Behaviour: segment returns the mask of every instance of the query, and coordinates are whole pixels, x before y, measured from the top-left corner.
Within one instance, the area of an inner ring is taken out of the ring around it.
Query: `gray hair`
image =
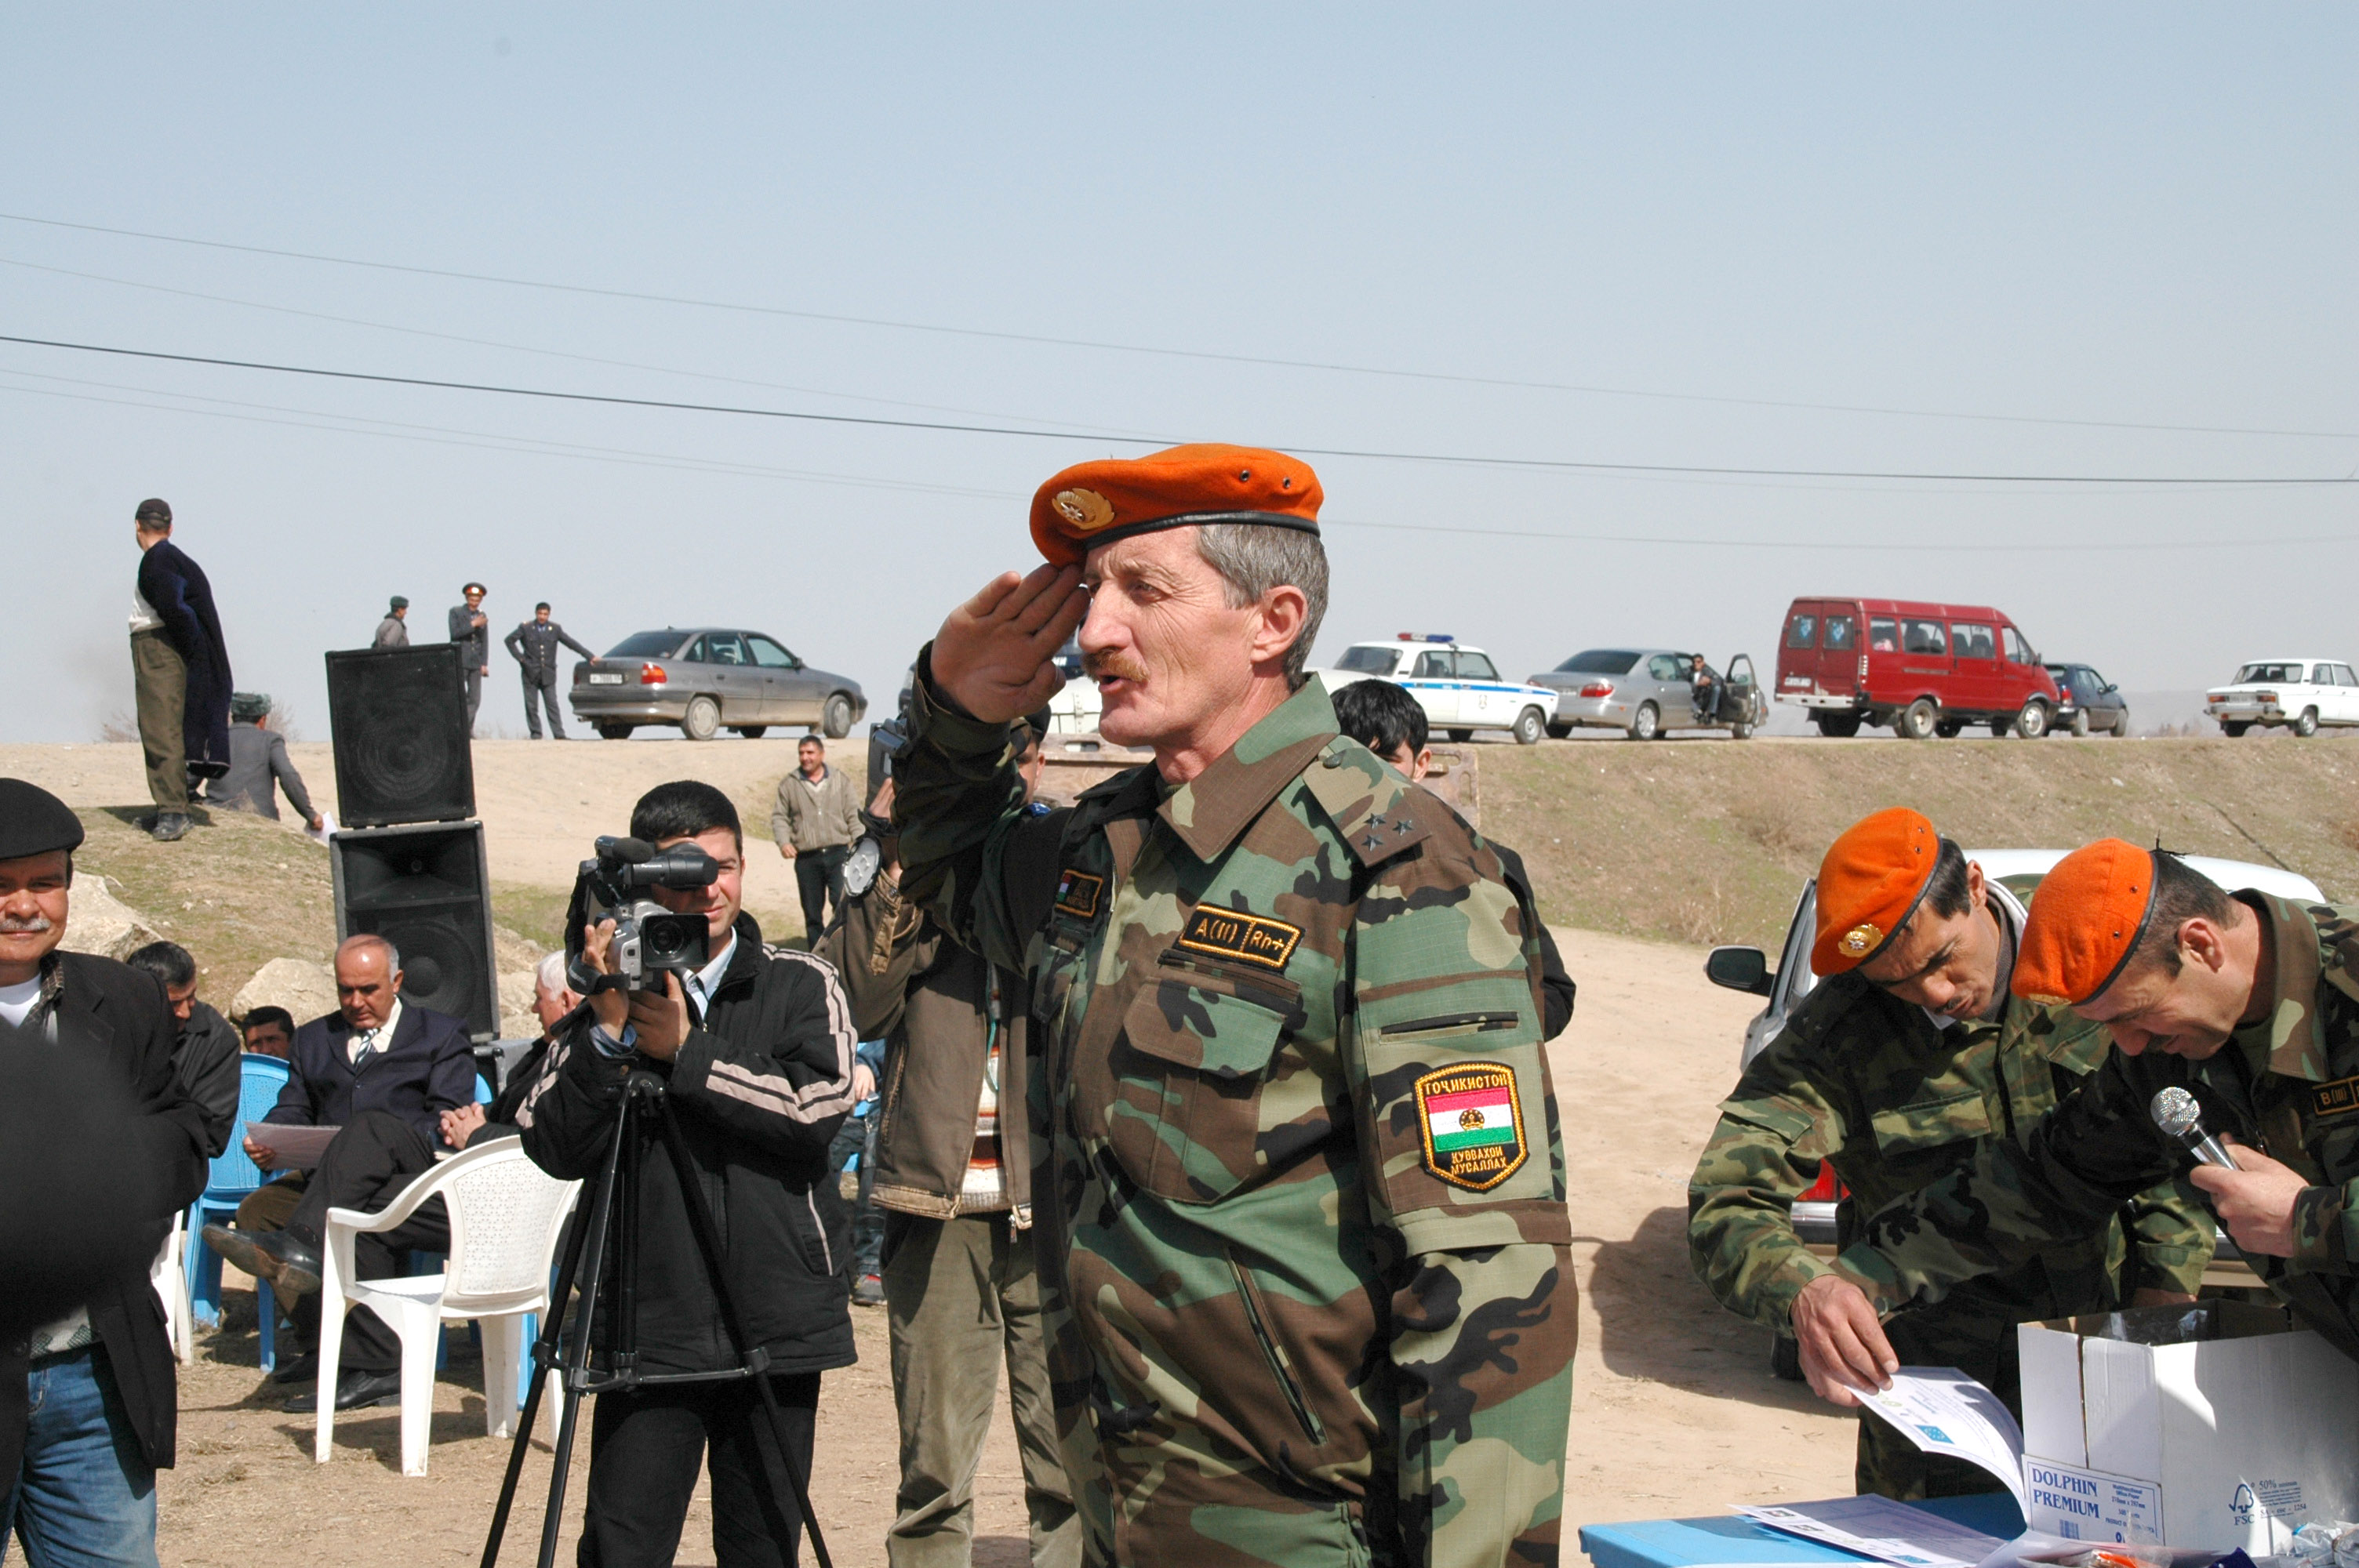
[[[1223,578],[1229,608],[1243,609],[1258,601],[1267,591],[1281,586],[1295,586],[1305,595],[1306,608],[1301,631],[1285,655],[1283,667],[1289,689],[1298,689],[1306,682],[1309,655],[1327,607],[1329,571],[1322,543],[1316,535],[1292,528],[1254,524],[1219,523],[1201,524],[1196,528],[1198,555]]]
[[[570,989],[566,955],[561,949],[546,955],[536,967],[536,982],[540,989],[553,994],[562,994]]]
[[[384,951],[387,975],[398,974],[402,968],[399,951],[392,941],[379,935],[369,933],[356,933],[339,945],[338,952],[355,946],[373,946],[380,948]]]

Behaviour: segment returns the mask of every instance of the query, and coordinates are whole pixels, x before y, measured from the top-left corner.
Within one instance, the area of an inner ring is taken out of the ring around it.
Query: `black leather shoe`
[[[346,1369],[341,1370],[335,1390],[334,1409],[340,1411],[399,1402],[400,1390],[399,1372],[370,1373]],[[316,1386],[292,1397],[284,1408],[289,1414],[317,1413],[318,1402]]]
[[[190,828],[190,820],[185,814],[175,812],[160,812],[154,826],[150,830],[150,837],[157,841],[165,842],[176,841],[185,837]]]
[[[322,1265],[318,1251],[288,1230],[255,1233],[253,1243],[258,1267],[270,1271],[266,1276],[280,1297],[288,1303],[321,1287]]]
[[[207,1224],[201,1231],[201,1238],[207,1247],[241,1271],[257,1279],[270,1279],[276,1269],[276,1260],[270,1264],[272,1273],[266,1273],[258,1256],[257,1238],[266,1233],[241,1231],[218,1224]]]
[[[316,1353],[305,1355],[281,1364],[269,1377],[274,1384],[286,1385],[316,1382],[319,1369],[319,1359]]]

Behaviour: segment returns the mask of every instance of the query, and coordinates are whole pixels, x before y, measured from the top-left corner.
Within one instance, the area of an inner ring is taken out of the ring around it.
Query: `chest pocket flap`
[[[1871,1116],[1872,1130],[1878,1148],[1888,1156],[1933,1150],[1990,1136],[1995,1130],[1984,1092],[1977,1086],[1930,1085],[1925,1094],[1905,1106],[1876,1109]]]
[[[1147,980],[1126,1008],[1103,1122],[1110,1143],[1127,1173],[1150,1192],[1181,1202],[1207,1203],[1224,1197],[1265,1171],[1267,1160],[1260,1146],[1263,1090],[1280,1042],[1299,1004],[1281,993],[1220,977],[1166,969]]]

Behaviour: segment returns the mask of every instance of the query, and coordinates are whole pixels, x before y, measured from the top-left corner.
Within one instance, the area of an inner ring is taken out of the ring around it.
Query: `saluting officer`
[[[2359,1360],[2359,906],[2302,905],[2251,890],[2230,894],[2171,853],[2107,838],[2073,852],[2047,876],[2035,897],[2013,983],[2017,994],[2061,1006],[2109,1031],[2116,1049],[2100,1072],[2024,1143],[1991,1149],[1973,1164],[1875,1217],[1838,1263],[1881,1306],[1942,1298],[1961,1274],[2038,1255],[2045,1237],[2091,1223],[2127,1188],[2190,1167],[2190,1154],[2160,1132],[2150,1115],[2155,1093],[2175,1086],[2195,1097],[2205,1129],[2226,1141],[2237,1169],[2195,1166],[2190,1173],[2241,1252],[2305,1325]],[[1874,1346],[1863,1335],[1845,1358],[1855,1381]]]
[[[1534,989],[1535,935],[1488,845],[1448,807],[1340,735],[1326,692],[1304,672],[1327,595],[1316,475],[1302,462],[1265,449],[1197,445],[1066,470],[1036,493],[1031,533],[1049,563],[1021,580],[1007,573],[952,613],[919,660],[908,746],[895,769],[904,890],[993,963],[1026,972],[1031,989],[1036,1245],[1050,1291],[1050,1368],[1066,1454],[1093,1562],[1509,1563],[1555,1558],[1576,1322],[1563,1167]],[[1108,740],[1152,748],[1156,759],[1085,792],[1072,809],[1027,816],[1008,726],[1062,686],[1051,656],[1076,628]]]
[[[541,739],[540,717],[535,700],[546,710],[551,734],[557,739],[566,739],[559,691],[559,647],[568,647],[586,659],[595,658],[594,652],[572,637],[551,619],[551,607],[546,600],[536,604],[533,620],[520,623],[504,638],[504,645],[519,663],[529,738]]]
[[[1812,970],[1824,979],[1743,1075],[1691,1178],[1690,1242],[1693,1270],[1725,1307],[1797,1337],[1811,1387],[1838,1405],[1856,1403],[1833,1347],[1862,1319],[1873,1334],[1875,1315],[1854,1286],[1805,1248],[1791,1226],[1790,1205],[1831,1163],[1851,1194],[1838,1212],[1838,1240],[1852,1241],[1877,1208],[1972,1163],[1992,1146],[2013,1147],[2107,1059],[2104,1033],[2062,1008],[2009,995],[2027,919],[2021,904],[1916,811],[1897,806],[1871,815],[1834,840],[1820,867]],[[1970,1372],[2020,1414],[2017,1323],[2193,1297],[2213,1245],[2199,1196],[2156,1168],[2097,1212],[2042,1235],[2038,1259],[1978,1269],[1940,1304],[1909,1311],[1886,1324],[1870,1384],[1897,1364],[1954,1366]],[[1857,1490],[1908,1499],[1995,1489],[1983,1470],[1924,1453],[1872,1411],[1862,1411],[1855,1474]]]

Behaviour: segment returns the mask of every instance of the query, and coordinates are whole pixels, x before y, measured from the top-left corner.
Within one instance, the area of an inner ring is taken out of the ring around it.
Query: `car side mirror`
[[[1761,949],[1746,946],[1718,946],[1710,951],[1704,968],[1706,976],[1714,985],[1766,998],[1771,994],[1776,979],[1766,955]]]
[[[2108,684],[2103,687],[2102,695],[2112,695],[2118,691],[2118,686],[2114,684]]]

